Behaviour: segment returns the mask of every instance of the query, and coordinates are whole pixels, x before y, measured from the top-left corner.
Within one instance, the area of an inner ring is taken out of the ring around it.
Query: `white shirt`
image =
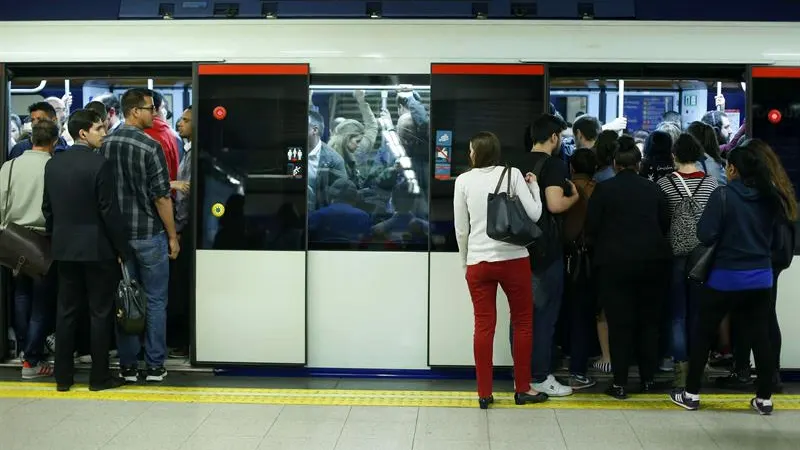
[[[455,233],[463,265],[472,265],[482,262],[504,261],[528,257],[528,250],[524,247],[492,239],[486,233],[487,220],[488,194],[494,192],[504,168],[499,165],[485,168],[473,169],[458,176],[455,183],[454,202],[454,211]],[[535,221],[539,220],[542,210],[539,187],[537,183],[526,183],[520,171],[511,167],[511,192],[518,196],[528,216]],[[504,179],[499,192],[506,192],[508,180]]]

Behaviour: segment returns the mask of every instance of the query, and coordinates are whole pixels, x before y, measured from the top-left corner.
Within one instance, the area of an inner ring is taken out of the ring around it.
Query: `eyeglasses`
[[[157,110],[154,104],[149,106],[136,107],[138,108],[136,109],[146,110],[151,112],[155,112]]]

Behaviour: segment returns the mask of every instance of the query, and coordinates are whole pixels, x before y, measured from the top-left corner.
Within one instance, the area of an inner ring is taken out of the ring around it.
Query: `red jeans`
[[[467,267],[466,278],[473,304],[475,320],[474,333],[474,354],[479,397],[488,397],[492,394],[493,376],[493,347],[496,324],[496,304],[498,283],[506,294],[510,308],[511,322],[513,330],[513,350],[515,390],[519,393],[530,391],[531,367],[531,357],[533,341],[533,308],[532,275],[528,257],[519,259],[494,262],[483,262]]]

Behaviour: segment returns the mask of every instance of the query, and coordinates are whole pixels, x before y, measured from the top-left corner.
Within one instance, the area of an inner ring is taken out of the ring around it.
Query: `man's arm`
[[[165,228],[169,242],[169,255],[171,259],[176,259],[180,249],[175,226],[173,205],[170,194],[171,192],[169,178],[165,156],[160,144],[156,143],[156,150],[146,155],[146,166],[149,195],[155,206],[158,214]]]

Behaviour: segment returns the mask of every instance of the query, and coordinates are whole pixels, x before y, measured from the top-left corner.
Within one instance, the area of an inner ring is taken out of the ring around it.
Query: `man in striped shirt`
[[[145,335],[145,360],[147,368],[146,381],[162,381],[167,374],[164,365],[166,354],[166,312],[169,278],[169,259],[175,259],[180,251],[175,227],[169,177],[165,156],[159,143],[145,134],[143,130],[152,126],[156,111],[151,90],[136,88],[127,91],[120,99],[126,122],[105,139],[101,151],[110,162],[115,174],[117,199],[126,227],[129,242],[133,250],[134,258],[125,262],[132,276],[138,279],[147,297],[147,321]],[[138,336],[122,334],[118,329],[117,338],[122,378],[127,382],[138,382],[138,356],[141,346]]]

